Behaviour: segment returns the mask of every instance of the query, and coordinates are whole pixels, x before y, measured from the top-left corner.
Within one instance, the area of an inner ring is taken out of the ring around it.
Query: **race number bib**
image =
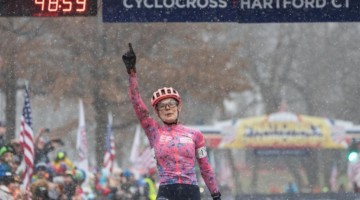
[[[204,147],[198,148],[196,151],[196,157],[199,158],[203,158],[207,156],[207,153],[205,145]]]

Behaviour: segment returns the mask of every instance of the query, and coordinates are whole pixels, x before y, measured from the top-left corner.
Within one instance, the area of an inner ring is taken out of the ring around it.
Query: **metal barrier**
[[[256,194],[240,195],[236,196],[235,200],[360,200],[360,194],[352,193],[322,193],[318,194],[302,193],[299,193],[295,194],[268,194],[264,195],[260,194]]]

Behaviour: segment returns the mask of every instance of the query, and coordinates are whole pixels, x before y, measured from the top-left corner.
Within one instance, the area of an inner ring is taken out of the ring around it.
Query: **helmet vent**
[[[170,87],[163,87],[165,88],[161,88],[154,92],[152,97],[151,102],[152,106],[154,106],[161,100],[169,97],[172,98],[176,99],[179,103],[180,105],[181,103],[181,101],[179,93],[174,88]]]

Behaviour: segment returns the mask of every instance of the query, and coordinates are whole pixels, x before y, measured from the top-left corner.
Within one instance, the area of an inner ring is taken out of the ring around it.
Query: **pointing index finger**
[[[133,52],[132,44],[130,42],[129,44],[129,48],[130,52]]]

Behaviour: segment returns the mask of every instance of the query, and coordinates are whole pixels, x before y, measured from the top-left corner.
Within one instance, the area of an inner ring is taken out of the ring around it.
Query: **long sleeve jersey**
[[[137,116],[144,130],[152,148],[154,149],[160,181],[160,185],[177,184],[185,184],[198,185],[195,170],[195,162],[197,160],[202,176],[211,194],[219,192],[214,173],[207,159],[206,154],[205,141],[203,135],[200,131],[179,124],[168,125],[164,124],[160,124],[155,120],[149,116],[149,112],[140,95],[136,75],[137,74],[133,73],[129,77],[129,94]]]

